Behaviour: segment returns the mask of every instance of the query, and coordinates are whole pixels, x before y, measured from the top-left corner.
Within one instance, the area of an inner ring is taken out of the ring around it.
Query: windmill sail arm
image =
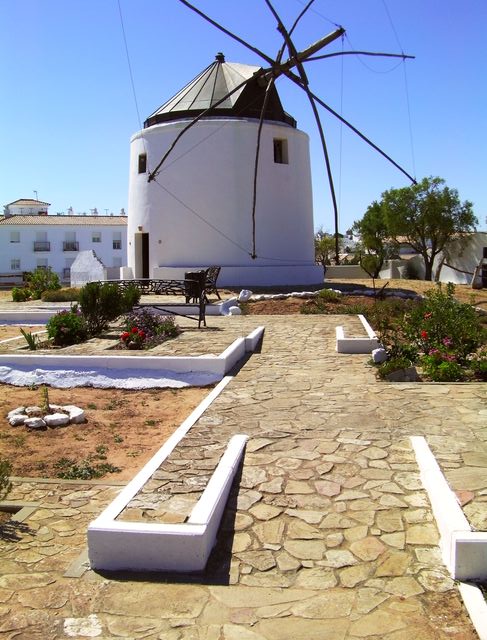
[[[402,53],[398,54],[382,52],[373,52],[358,50],[352,50],[350,51],[343,51],[324,54],[317,56],[308,57],[306,61],[315,61],[345,55],[363,55],[379,57],[388,57],[406,59],[415,59],[415,56]]]

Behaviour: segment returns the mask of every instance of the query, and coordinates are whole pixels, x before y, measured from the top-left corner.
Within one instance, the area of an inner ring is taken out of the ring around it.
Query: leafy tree
[[[314,242],[315,246],[315,262],[323,266],[324,275],[326,271],[326,267],[332,263],[332,259],[335,255],[335,235],[324,232],[321,227],[315,234]],[[338,241],[341,242],[340,236]]]
[[[388,232],[397,245],[402,241],[423,257],[425,268],[425,280],[431,280],[434,259],[445,247],[452,238],[459,237],[475,230],[475,225],[479,223],[472,210],[472,203],[468,201],[461,202],[457,190],[444,186],[444,180],[438,177],[429,177],[414,185],[398,189],[391,189],[382,194],[381,206]]]
[[[352,228],[353,232],[361,237],[361,246],[360,250],[361,254],[360,263],[363,268],[373,279],[377,278],[381,270],[385,259],[393,257],[395,253],[393,249],[382,203],[374,201],[368,208],[362,219],[355,222]]]

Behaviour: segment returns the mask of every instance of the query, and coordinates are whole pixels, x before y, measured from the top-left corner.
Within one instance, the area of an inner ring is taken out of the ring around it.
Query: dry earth
[[[118,480],[129,480],[142,467],[209,392],[208,388],[133,390],[82,388],[68,389],[49,389],[49,401],[53,404],[74,404],[86,410],[87,423],[36,431],[23,427],[11,427],[5,417],[10,410],[20,406],[40,405],[41,399],[41,390],[0,384],[0,449],[2,457],[9,459],[13,467],[12,476],[53,478],[57,476],[56,462],[63,457],[74,459],[78,462],[105,449],[106,460],[96,459],[95,463],[106,462],[122,469],[112,477]]]

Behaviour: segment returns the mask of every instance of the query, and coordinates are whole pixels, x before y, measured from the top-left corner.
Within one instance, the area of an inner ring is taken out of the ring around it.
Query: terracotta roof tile
[[[121,226],[127,224],[127,216],[107,216],[59,215],[15,215],[1,218],[0,218],[0,226],[24,226],[28,225],[37,226],[65,226],[69,225],[84,226]]]

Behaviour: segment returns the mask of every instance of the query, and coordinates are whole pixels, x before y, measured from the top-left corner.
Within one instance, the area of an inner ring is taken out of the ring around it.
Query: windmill
[[[298,24],[315,1],[309,0],[297,17],[291,27],[287,29],[270,0],[263,0],[277,23],[277,28],[283,40],[275,59],[230,31],[192,4],[187,0],[179,0],[179,2],[234,40],[258,55],[267,65],[255,72],[252,78],[248,78],[233,88],[220,99],[195,117],[181,130],[155,167],[148,175],[148,182],[155,180],[165,162],[186,132],[199,121],[209,115],[220,105],[249,82],[257,80],[261,87],[265,88],[265,95],[260,113],[253,174],[253,192],[251,218],[252,222],[252,259],[256,259],[256,220],[257,186],[259,158],[262,127],[268,99],[272,88],[279,77],[285,76],[305,93],[310,104],[318,130],[324,157],[328,182],[334,211],[335,245],[335,261],[339,264],[338,227],[338,207],[329,154],[323,127],[318,109],[318,104],[331,114],[391,163],[413,183],[417,183],[415,179],[383,150],[313,92],[311,88],[305,68],[306,63],[342,55],[357,55],[412,59],[412,55],[363,51],[345,51],[326,54],[320,54],[321,50],[345,35],[345,29],[340,27],[300,52],[293,42],[292,35]]]

